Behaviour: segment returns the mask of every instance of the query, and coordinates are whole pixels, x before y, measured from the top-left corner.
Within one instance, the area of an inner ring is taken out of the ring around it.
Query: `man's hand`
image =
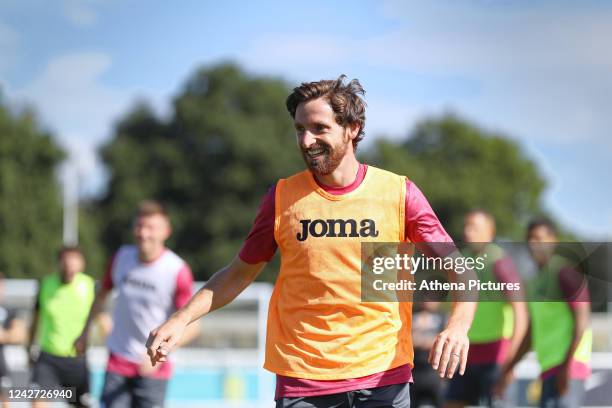
[[[173,316],[160,326],[150,332],[149,337],[146,343],[147,350],[152,366],[155,366],[157,362],[165,362],[169,353],[176,345],[182,337],[189,322],[189,319],[185,319],[178,314],[174,314]]]
[[[85,354],[87,348],[88,342],[88,335],[85,330],[74,342],[74,346],[76,353],[80,356]]]
[[[145,357],[142,361],[140,365],[139,364],[138,372],[141,377],[150,377],[156,372],[157,372],[161,365],[154,366],[149,358]]]
[[[452,378],[458,366],[460,368],[459,372],[462,376],[465,371],[469,346],[469,340],[467,334],[467,329],[459,326],[449,326],[437,336],[431,349],[428,361],[432,365],[433,369],[438,371],[440,377],[445,377]]]

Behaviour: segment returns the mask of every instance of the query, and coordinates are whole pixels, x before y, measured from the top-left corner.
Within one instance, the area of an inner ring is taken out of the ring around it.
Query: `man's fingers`
[[[153,359],[156,354],[157,350],[162,342],[166,340],[162,337],[165,337],[160,333],[155,330],[151,332],[147,341],[147,352],[149,356]]]
[[[149,355],[151,360],[152,365],[155,366],[157,362],[163,362],[167,361],[167,357],[172,348],[172,345],[176,342],[172,341],[172,337],[167,341],[161,341],[155,350]],[[150,346],[153,347],[154,343]],[[149,348],[148,351],[149,353]]]
[[[446,376],[450,379],[452,378],[458,367],[462,361],[461,352],[461,344],[456,344],[451,350],[449,357],[449,362],[448,367],[446,372]]]
[[[453,342],[447,338],[444,344],[444,347],[441,354],[439,361],[438,372],[441,378],[442,377],[446,376],[447,367],[451,357],[451,351],[453,350],[454,346]]]
[[[438,370],[441,355],[446,341],[445,337],[439,334],[436,338],[435,342],[430,351],[429,358],[429,362],[434,370]]]
[[[468,344],[464,344],[460,352],[460,357],[461,361],[459,375],[464,375],[466,369],[468,357],[469,347],[469,342]]]
[[[167,341],[163,341],[159,346],[156,351],[157,351],[157,354],[163,356],[167,356],[169,353],[172,347],[170,343]]]

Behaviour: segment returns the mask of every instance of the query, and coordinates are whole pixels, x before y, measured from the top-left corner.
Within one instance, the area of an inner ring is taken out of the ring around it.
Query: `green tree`
[[[261,199],[274,182],[295,172],[303,166],[296,147],[293,127],[283,103],[289,91],[286,84],[279,80],[249,75],[233,64],[221,64],[210,68],[198,70],[186,83],[183,90],[174,100],[172,115],[167,119],[160,119],[144,104],[139,104],[118,123],[112,139],[102,150],[102,157],[110,172],[109,188],[98,204],[103,226],[102,236],[108,254],[112,253],[120,244],[131,240],[130,222],[137,204],[141,199],[154,198],[165,204],[171,213],[174,230],[170,245],[189,261],[197,278],[205,279],[233,258],[239,249],[251,226]],[[268,269],[268,279],[275,272],[273,267]]]
[[[454,238],[460,239],[464,213],[471,209],[482,208],[492,213],[496,217],[498,234],[508,238],[523,239],[525,223],[530,216],[541,212],[541,195],[545,187],[545,182],[536,165],[515,141],[505,135],[483,129],[453,114],[447,114],[440,117],[430,118],[418,123],[407,139],[399,142],[382,139],[378,140],[372,149],[364,154],[364,159],[374,164],[406,176],[417,184],[426,196],[443,224]]]
[[[54,173],[64,157],[64,153],[54,142],[50,134],[43,130],[30,109],[19,113],[12,112],[8,107],[0,103],[0,269],[13,278],[35,278],[43,276],[56,269],[56,254],[62,240],[62,212],[59,186]]]

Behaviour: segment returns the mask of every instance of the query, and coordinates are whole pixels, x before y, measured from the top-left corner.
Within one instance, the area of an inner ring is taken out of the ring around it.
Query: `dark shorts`
[[[569,381],[568,391],[562,396],[558,393],[556,384],[558,376],[554,375],[543,381],[542,386],[540,406],[542,408],[577,408],[581,407],[585,392],[585,385],[583,380],[578,380],[574,379]]]
[[[456,374],[450,382],[446,394],[446,401],[453,402],[460,402],[468,405],[493,406],[491,391],[495,381],[499,378],[500,372],[500,368],[498,364],[492,363],[490,364],[471,364],[467,366],[463,376]]]
[[[8,370],[4,357],[2,347],[0,347],[0,395],[3,395],[5,391],[13,385],[12,379]]]
[[[167,388],[168,380],[143,377],[127,377],[107,371],[105,375],[105,379],[101,399],[101,408],[123,408],[127,407],[138,408],[156,408],[163,407]]]
[[[427,405],[437,407],[441,407],[443,402],[442,385],[442,381],[437,372],[430,367],[427,363],[417,366],[415,361],[415,368],[412,372],[415,382],[410,385],[410,395],[412,405],[416,407]]]
[[[75,387],[76,402],[71,402],[71,404],[79,407],[89,407],[91,404],[89,377],[89,372],[85,357],[61,357],[41,352],[33,368],[31,383],[34,387],[38,386],[42,388],[65,387]]]
[[[297,397],[281,398],[276,401],[276,408],[384,408],[410,408],[410,383],[399,384],[327,395],[311,397]]]
[[[12,378],[8,372],[4,372],[6,373],[0,373],[0,396],[4,396],[6,394],[7,390],[13,386],[13,382]]]

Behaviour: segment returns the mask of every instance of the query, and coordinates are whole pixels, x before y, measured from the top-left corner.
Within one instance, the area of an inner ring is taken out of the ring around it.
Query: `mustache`
[[[307,153],[313,150],[324,149],[327,151],[331,151],[331,147],[327,144],[323,143],[317,143],[307,148],[301,146],[301,150],[305,153]]]

